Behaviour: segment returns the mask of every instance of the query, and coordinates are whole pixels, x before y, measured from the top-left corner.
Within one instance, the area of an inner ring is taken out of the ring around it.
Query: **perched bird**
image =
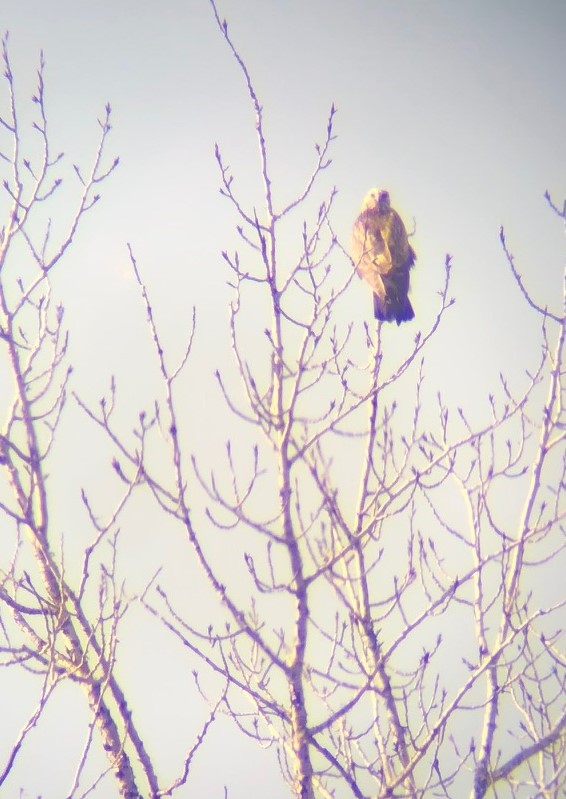
[[[359,275],[369,284],[373,292],[375,318],[382,321],[396,321],[398,325],[402,322],[414,319],[414,311],[408,297],[409,285],[409,272],[415,261],[416,256],[408,241],[406,229],[398,213],[391,207],[389,194],[386,190],[371,189],[363,200],[361,211],[354,224],[352,243],[353,258]]]

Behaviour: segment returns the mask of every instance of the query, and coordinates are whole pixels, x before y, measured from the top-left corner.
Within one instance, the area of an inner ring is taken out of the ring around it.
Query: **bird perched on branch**
[[[398,325],[402,322],[414,319],[414,310],[408,297],[409,285],[409,272],[415,261],[416,256],[408,241],[406,229],[398,213],[391,207],[389,194],[386,190],[371,189],[363,200],[361,211],[354,224],[352,249],[355,263],[359,276],[369,284],[373,292],[375,318],[382,321],[396,321]]]

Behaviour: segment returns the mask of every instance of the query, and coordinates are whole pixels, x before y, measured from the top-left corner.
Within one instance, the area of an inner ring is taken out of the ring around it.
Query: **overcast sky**
[[[520,266],[541,305],[554,305],[560,288],[561,232],[542,200],[546,189],[561,203],[566,165],[563,88],[566,5],[558,0],[490,2],[347,2],[246,0],[220,3],[220,13],[228,18],[231,33],[248,64],[265,111],[277,200],[282,203],[297,194],[314,163],[314,143],[322,137],[331,102],[338,107],[333,163],[324,180],[340,189],[333,223],[345,241],[362,197],[370,186],[385,186],[408,224],[415,219],[418,266],[415,273],[414,302],[418,312],[409,335],[432,317],[444,253],[454,257],[454,287],[458,303],[450,333],[454,362],[467,350],[460,385],[465,396],[470,369],[484,369],[494,350],[511,363],[517,351],[517,335],[531,340],[535,314],[517,326],[513,320],[525,309],[504,263],[497,236],[503,223]],[[30,94],[32,73],[40,48],[46,53],[48,99],[53,140],[75,161],[87,158],[97,133],[95,118],[108,99],[114,108],[113,152],[120,155],[122,164],[72,258],[86,264],[76,269],[69,258],[63,277],[81,296],[101,288],[116,297],[124,288],[125,241],[131,241],[150,282],[178,287],[169,301],[196,303],[202,312],[226,304],[221,288],[226,278],[218,252],[230,245],[230,208],[219,196],[213,145],[218,140],[244,197],[261,204],[252,113],[241,74],[217,30],[207,0],[162,3],[132,2],[33,2],[21,0],[2,14],[1,24],[10,31],[12,56],[22,99]],[[66,303],[87,331],[99,312],[99,304],[91,303],[92,318],[80,302]],[[361,283],[352,285],[352,314],[371,316]]]
[[[560,206],[566,197],[566,4],[561,0],[253,0],[218,0],[219,9],[250,71],[264,109],[276,204],[282,205],[300,192],[315,162],[314,143],[322,140],[331,103],[338,107],[331,165],[322,178],[319,198],[334,184],[338,189],[333,223],[345,243],[363,195],[372,186],[389,188],[393,204],[416,231],[412,242],[418,257],[411,296],[417,319],[387,332],[391,347],[404,346],[435,317],[446,252],[453,256],[455,304],[443,329],[444,343],[432,354],[428,367],[449,400],[483,412],[502,368],[522,387],[524,368],[534,368],[539,354],[540,319],[525,304],[509,272],[498,238],[501,224],[536,302],[559,311],[564,257],[563,231],[542,197],[547,189]],[[220,252],[234,245],[234,216],[220,193],[213,145],[218,142],[244,199],[262,208],[254,120],[241,73],[219,33],[208,0],[95,0],[16,0],[0,8],[0,26],[10,31],[10,50],[23,123],[31,123],[34,74],[40,49],[46,58],[47,105],[54,150],[65,150],[70,164],[87,162],[98,137],[96,120],[109,100],[114,111],[109,156],[120,155],[121,163],[54,279],[54,288],[66,305],[77,384],[88,398],[100,397],[112,374],[126,369],[132,390],[151,399],[152,393],[135,348],[145,332],[143,312],[128,265],[126,242],[131,243],[154,298],[157,313],[171,347],[182,346],[192,306],[196,304],[199,324],[195,353],[198,369],[209,374],[228,357],[227,332],[228,276]],[[237,754],[218,778],[219,787],[232,779],[236,799],[266,787],[259,767],[250,775]],[[368,290],[358,281],[351,283],[348,311],[354,319],[371,321],[372,305]],[[49,799],[48,786],[39,782],[36,789]],[[96,483],[95,466],[84,476]]]

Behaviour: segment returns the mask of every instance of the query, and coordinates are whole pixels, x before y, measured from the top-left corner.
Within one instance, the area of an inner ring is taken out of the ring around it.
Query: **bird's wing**
[[[385,292],[381,274],[383,267],[382,261],[386,255],[386,250],[379,226],[375,221],[374,215],[364,212],[357,219],[353,229],[352,250],[357,271],[360,277],[368,283],[374,292],[383,297]]]
[[[409,243],[407,233],[404,225],[399,215],[393,209],[389,216],[387,238],[393,269],[398,270],[408,270],[414,264],[415,258],[415,254]]]
[[[396,263],[394,243],[392,239],[392,226],[394,219],[391,213],[383,215],[372,209],[368,209],[361,214],[356,221],[354,228],[354,245],[353,249],[356,260],[360,267],[358,271],[363,273],[364,268],[376,270],[381,274],[386,274],[394,268]],[[404,229],[401,221],[397,216],[403,233]]]

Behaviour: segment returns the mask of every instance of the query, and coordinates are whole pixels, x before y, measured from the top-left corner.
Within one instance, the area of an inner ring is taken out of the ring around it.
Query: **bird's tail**
[[[396,311],[395,316],[395,320],[398,326],[403,322],[412,320],[415,316],[414,310],[409,299],[406,298],[404,305]]]
[[[394,321],[399,325],[403,322],[412,320],[415,315],[414,310],[408,297],[403,298],[403,303],[388,304],[383,302],[378,295],[374,293],[373,297],[374,301],[374,316],[376,320],[389,322]]]

